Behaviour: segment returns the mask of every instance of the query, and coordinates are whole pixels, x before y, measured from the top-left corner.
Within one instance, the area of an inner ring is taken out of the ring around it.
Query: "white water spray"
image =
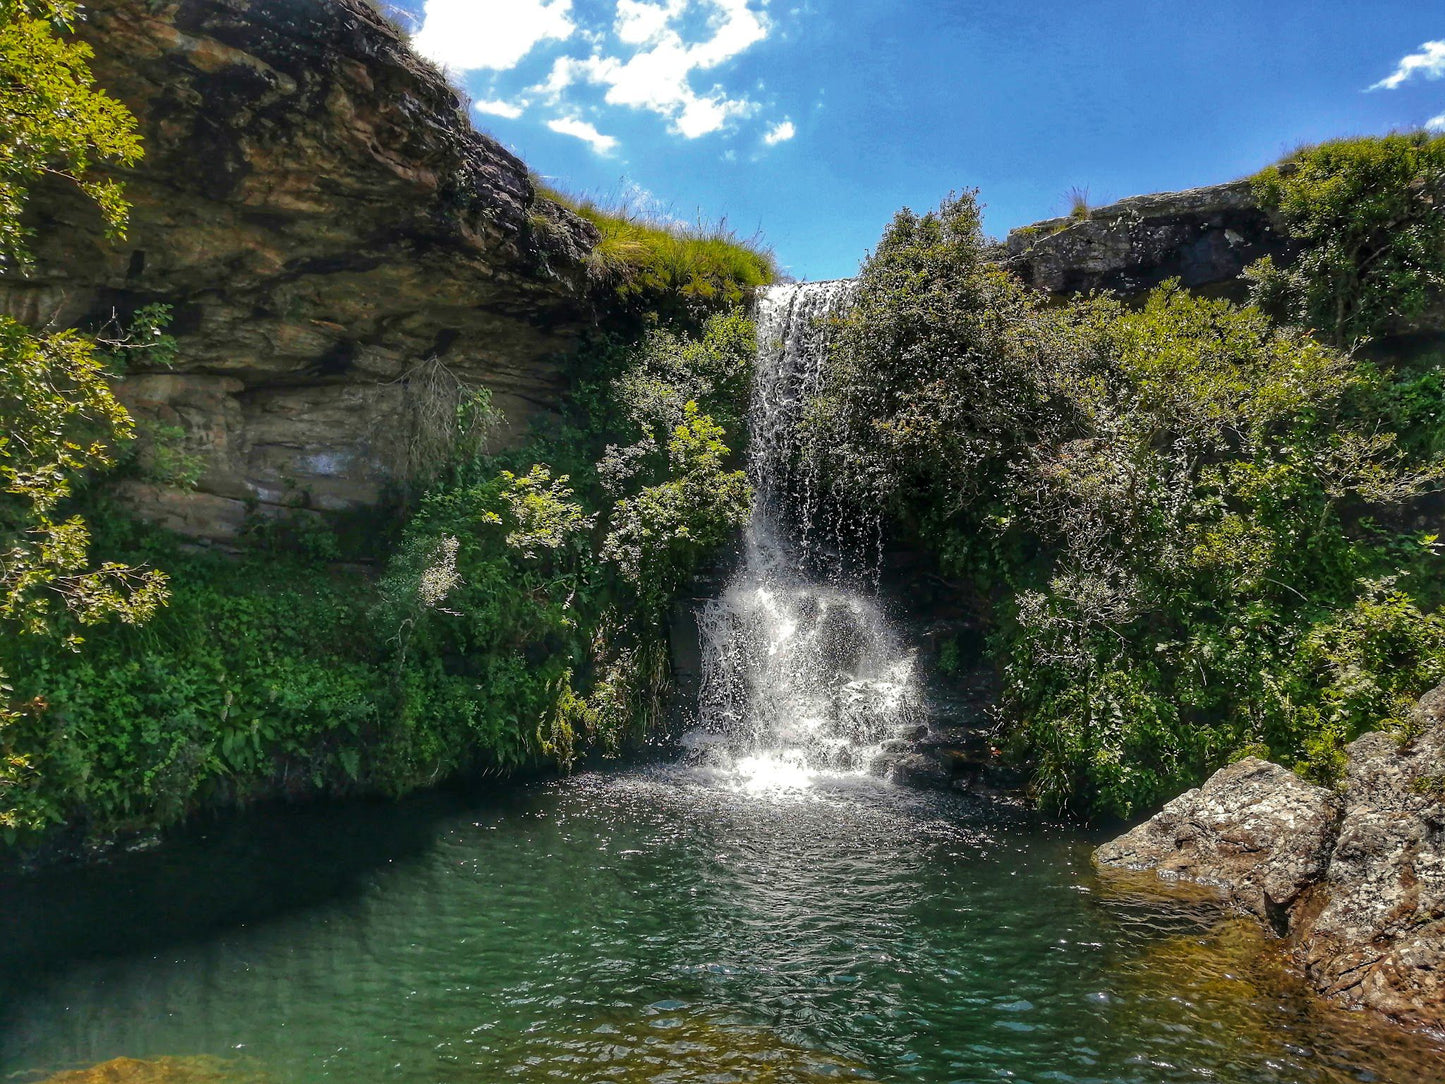
[[[919,720],[912,661],[874,598],[849,585],[840,560],[821,561],[819,538],[847,536],[841,525],[820,523],[822,503],[813,477],[799,466],[802,410],[821,385],[827,358],[827,320],[848,304],[853,284],[847,281],[775,287],[760,299],[758,313],[759,355],[751,411],[749,473],[756,492],[742,565],[721,596],[707,605],[700,618],[704,666],[700,711],[703,728],[692,736],[692,748],[749,790],[802,789],[822,775],[864,774],[884,742]],[[819,575],[805,570],[829,562],[836,571]]]

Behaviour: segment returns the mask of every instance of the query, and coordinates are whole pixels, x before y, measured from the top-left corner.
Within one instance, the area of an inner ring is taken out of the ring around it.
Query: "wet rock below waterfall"
[[[995,724],[988,710],[996,697],[991,672],[981,668],[956,677],[944,684],[937,683],[929,692],[927,706],[921,714],[928,720],[911,731],[883,744],[869,766],[872,773],[902,785],[926,788],[947,789],[1003,798],[1021,794],[1027,782],[1024,774],[1005,763],[996,741]]]
[[[1221,771],[1202,788],[1173,801],[1157,817],[1095,852],[1100,869],[1156,870],[1161,876],[1216,885],[1231,902],[1265,919],[1288,939],[1317,990],[1348,1005],[1372,1009],[1409,1024],[1445,1030],[1445,688],[1443,684],[1419,703],[1408,742],[1386,733],[1366,735],[1349,746],[1347,778],[1342,796],[1308,784],[1278,766],[1250,759]]]

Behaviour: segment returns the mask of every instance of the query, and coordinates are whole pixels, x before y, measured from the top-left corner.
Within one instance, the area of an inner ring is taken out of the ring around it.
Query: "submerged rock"
[[[90,1068],[64,1072],[46,1079],[43,1084],[266,1084],[267,1078],[248,1063],[212,1057],[200,1056],[179,1058],[173,1057],[145,1060],[129,1058],[117,1058]]]
[[[1308,784],[1281,767],[1251,758],[1224,769],[1201,788],[1174,800],[1154,818],[1095,852],[1099,869],[1154,870],[1162,877],[1213,885],[1289,938],[1316,989],[1348,1005],[1372,1009],[1405,1023],[1445,1030],[1445,688],[1443,684],[1419,703],[1407,742],[1385,732],[1367,735],[1350,745],[1343,797]]]

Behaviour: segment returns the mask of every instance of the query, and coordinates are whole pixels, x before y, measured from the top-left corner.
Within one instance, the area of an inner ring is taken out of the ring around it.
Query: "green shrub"
[[[755,242],[743,241],[723,224],[686,224],[653,216],[621,204],[607,206],[590,199],[574,198],[539,184],[539,195],[579,215],[595,227],[601,238],[588,257],[589,272],[598,283],[627,306],[670,317],[684,316],[696,319],[699,315],[731,309],[750,299],[755,291],[776,281],[779,272],[773,255]]]
[[[1254,187],[1264,205],[1278,213],[1291,236],[1302,246],[1301,256],[1286,270],[1266,259],[1251,269],[1257,303],[1270,312],[1314,330],[1339,347],[1406,326],[1440,297],[1445,278],[1445,137],[1421,133],[1333,141],[1302,150],[1254,177]]]
[[[257,523],[240,558],[190,553],[173,537],[131,523],[97,485],[87,493],[97,552],[136,568],[164,566],[170,574],[170,604],[147,625],[88,628],[80,651],[62,651],[52,639],[0,637],[0,669],[14,674],[10,713],[0,735],[0,829],[14,842],[63,824],[97,834],[170,824],[198,807],[268,793],[405,792],[463,772],[504,772],[550,763],[566,767],[587,754],[614,755],[660,726],[669,668],[663,619],[673,589],[735,530],[747,509],[746,483],[729,463],[728,434],[710,416],[741,419],[755,339],[751,323],[735,313],[713,317],[696,337],[655,330],[641,341],[594,350],[592,381],[580,389],[574,425],[507,456],[489,456],[477,442],[459,442],[395,537],[386,526],[353,556],[380,552],[385,567],[379,578],[329,563],[344,553],[341,533],[307,510]],[[61,618],[59,632],[74,632],[78,618]],[[623,442],[636,451],[614,470]],[[464,412],[475,397],[447,395]],[[537,461],[561,463],[570,476]]]
[[[1039,801],[1089,816],[1128,815],[1150,808],[1246,749],[1262,750],[1323,780],[1335,776],[1342,744],[1368,729],[1399,722],[1402,706],[1434,684],[1445,661],[1440,618],[1379,580],[1418,569],[1425,584],[1440,573],[1433,539],[1380,521],[1438,483],[1442,473],[1425,443],[1397,440],[1384,423],[1432,414],[1431,392],[1276,325],[1259,310],[1192,296],[1167,283],[1135,311],[1094,299],[1056,307],[989,263],[973,197],[964,195],[925,216],[901,212],[862,271],[855,307],[837,331],[828,385],[811,409],[816,465],[860,507],[887,505],[896,530],[936,555],[949,576],[970,580],[993,607],[992,649],[1002,670],[1014,752],[1033,766]]]

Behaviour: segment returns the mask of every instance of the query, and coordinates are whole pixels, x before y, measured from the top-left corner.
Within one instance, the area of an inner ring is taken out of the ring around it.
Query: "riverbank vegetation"
[[[63,828],[77,838],[169,825],[202,806],[277,794],[400,793],[462,773],[507,772],[615,752],[656,732],[668,683],[664,620],[674,592],[743,523],[751,496],[738,462],[756,340],[740,304],[775,273],[769,258],[726,237],[666,230],[596,212],[615,307],[574,361],[575,389],[560,419],[518,450],[490,453],[491,405],[484,388],[455,388],[415,427],[405,488],[389,511],[326,519],[302,508],[280,518],[255,517],[239,553],[206,552],[129,517],[109,482],[130,472],[149,482],[194,485],[196,470],[154,432],[139,455],[135,425],[109,384],[141,350],[157,365],[175,360],[163,305],[145,308],[129,331],[36,333],[9,319],[0,322],[0,477],[5,485],[0,528],[0,836],[28,846]],[[57,171],[87,193],[118,235],[129,212],[120,186],[92,175],[99,164],[133,164],[141,154],[133,117],[92,85],[85,46],[68,43],[74,4],[28,0],[6,6],[0,48],[5,112],[39,128],[4,137],[32,154],[7,156],[0,178],[0,237],[7,276],[25,272],[23,210],[30,185]]]
[[[862,270],[855,306],[835,333],[830,384],[810,410],[815,464],[851,504],[888,509],[899,537],[932,553],[943,573],[986,614],[1005,691],[1001,712],[1016,755],[1032,767],[1036,797],[1047,806],[1093,817],[1142,813],[1246,752],[1272,756],[1323,782],[1339,778],[1343,745],[1365,731],[1402,723],[1405,706],[1445,676],[1438,508],[1428,498],[1442,487],[1443,354],[1367,342],[1441,302],[1445,217],[1435,194],[1445,182],[1445,138],[1401,136],[1328,145],[1303,153],[1257,180],[1266,202],[1277,207],[1307,255],[1287,269],[1255,267],[1258,306],[1199,298],[1167,283],[1136,308],[1098,297],[1053,307],[989,260],[974,196],[953,197],[929,215],[899,214]]]
[[[751,498],[734,446],[755,349],[751,322],[734,312],[714,316],[693,332],[655,330],[639,342],[614,342],[590,351],[571,420],[518,451],[451,460],[409,514],[396,514],[384,529],[327,525],[300,511],[293,521],[258,521],[250,546],[239,554],[196,553],[173,536],[131,521],[96,478],[77,503],[97,526],[93,550],[103,565],[164,570],[169,600],[143,624],[88,628],[74,651],[56,647],[83,624],[80,616],[52,613],[41,636],[0,637],[0,662],[11,675],[13,711],[2,732],[12,772],[0,785],[7,837],[24,840],[60,824],[102,835],[172,823],[198,807],[275,794],[405,792],[463,773],[508,772],[614,753],[657,733],[669,680],[663,623],[673,594],[698,564],[737,533]]]

